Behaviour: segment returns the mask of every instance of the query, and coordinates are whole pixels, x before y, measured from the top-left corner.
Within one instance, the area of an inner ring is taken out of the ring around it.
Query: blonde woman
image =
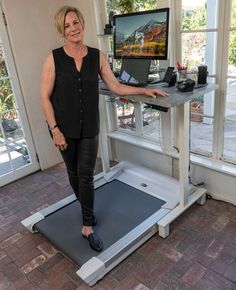
[[[98,108],[99,96],[98,84],[99,80],[99,74],[104,81],[109,89],[116,94],[121,95],[125,95],[140,94],[152,97],[168,95],[160,90],[130,87],[119,83],[112,72],[104,54],[97,49],[85,45],[83,41],[85,25],[84,18],[80,11],[76,7],[64,6],[57,11],[54,18],[56,28],[66,42],[64,46],[53,50],[48,56],[43,66],[40,95],[41,106],[47,122],[54,144],[60,151],[67,169],[70,184],[81,205],[83,225],[82,230],[83,237],[87,239],[92,249],[99,251],[103,251],[103,244],[101,239],[93,229],[97,222],[94,213],[94,186],[93,177],[98,147],[99,123],[99,112]]]

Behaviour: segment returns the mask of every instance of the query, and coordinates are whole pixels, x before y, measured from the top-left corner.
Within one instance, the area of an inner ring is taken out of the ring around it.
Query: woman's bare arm
[[[55,82],[55,67],[52,53],[50,53],[46,59],[46,60],[43,66],[41,79],[40,94],[40,103],[42,110],[44,114],[49,127],[51,130],[53,137],[54,144],[61,150],[66,150],[67,146],[64,136],[61,132],[58,127],[54,126],[57,125],[53,108],[52,104],[50,99],[52,94]]]

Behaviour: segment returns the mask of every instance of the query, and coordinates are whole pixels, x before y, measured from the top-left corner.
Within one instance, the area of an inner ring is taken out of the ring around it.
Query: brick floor
[[[194,205],[170,225],[170,234],[165,240],[155,235],[109,273],[98,283],[92,288],[88,287],[75,273],[79,267],[66,257],[39,233],[31,234],[21,225],[20,221],[35,212],[71,194],[64,165],[60,164],[43,172],[36,173],[1,188],[0,199],[0,290],[9,289],[68,290],[72,289],[83,290],[89,289],[102,290],[151,290],[187,290],[221,290],[236,289],[236,207],[226,203],[209,199],[204,206]]]

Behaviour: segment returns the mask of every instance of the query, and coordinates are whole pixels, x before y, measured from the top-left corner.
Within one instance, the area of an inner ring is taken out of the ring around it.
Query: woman
[[[101,240],[93,229],[97,222],[93,212],[94,204],[94,190],[93,177],[98,147],[99,121],[98,101],[99,97],[98,86],[99,74],[110,90],[116,94],[123,95],[141,94],[155,98],[156,95],[165,96],[164,92],[154,89],[136,88],[120,84],[116,79],[112,72],[104,54],[97,49],[86,46],[83,42],[84,32],[84,19],[82,14],[76,7],[64,6],[58,10],[54,17],[55,25],[59,33],[64,37],[66,44],[62,47],[53,50],[48,56],[43,66],[40,95],[41,106],[47,122],[54,144],[60,151],[66,166],[70,183],[81,205],[83,221],[82,236],[88,240],[92,249],[98,251],[102,251],[103,245]]]

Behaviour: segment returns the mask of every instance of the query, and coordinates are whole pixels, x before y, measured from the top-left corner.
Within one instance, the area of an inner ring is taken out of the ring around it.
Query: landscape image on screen
[[[167,13],[165,10],[164,12],[148,13],[145,14],[129,15],[121,17],[117,17],[115,27],[116,31],[115,36],[115,54],[117,58],[128,57],[165,57],[167,53]]]

